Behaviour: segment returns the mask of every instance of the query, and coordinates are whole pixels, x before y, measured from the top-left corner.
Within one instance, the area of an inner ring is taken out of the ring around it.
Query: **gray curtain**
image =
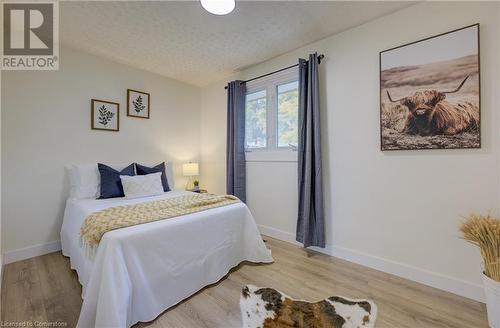
[[[325,236],[322,181],[321,154],[320,125],[320,104],[319,89],[318,66],[319,66],[317,53],[309,55],[309,60],[299,59],[299,112],[298,151],[298,191],[299,197],[298,216],[296,236],[296,240],[302,243],[305,247],[312,246],[325,247]]]
[[[245,152],[245,107],[246,85],[240,81],[233,81],[228,83],[227,94],[227,144],[226,173],[227,193],[238,197],[242,202],[246,202],[246,175]]]

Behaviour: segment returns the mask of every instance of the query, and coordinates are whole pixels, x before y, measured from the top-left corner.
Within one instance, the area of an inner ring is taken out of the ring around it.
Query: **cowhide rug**
[[[242,294],[240,300],[240,305],[243,321],[243,328],[275,328],[296,327],[319,328],[373,328],[374,326],[377,314],[377,307],[373,302],[366,300],[354,300],[343,297],[334,296],[318,302],[312,303],[300,300],[295,300],[284,294],[272,288],[261,288],[250,285],[246,285],[242,290]]]

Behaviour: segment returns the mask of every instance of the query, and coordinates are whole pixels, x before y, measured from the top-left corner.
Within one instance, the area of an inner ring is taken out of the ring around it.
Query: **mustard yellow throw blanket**
[[[102,237],[106,232],[117,229],[131,226],[189,214],[236,203],[241,201],[237,197],[229,195],[190,194],[168,199],[110,208],[96,212],[87,217],[82,225],[80,232],[81,238],[84,244],[92,249],[98,245]]]

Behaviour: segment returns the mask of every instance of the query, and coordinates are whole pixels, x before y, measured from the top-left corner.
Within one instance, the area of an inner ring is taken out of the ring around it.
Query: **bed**
[[[238,203],[173,218],[110,231],[105,234],[94,252],[90,252],[82,245],[79,233],[81,225],[87,216],[97,211],[117,206],[164,199],[184,195],[187,191],[170,191],[161,195],[135,199],[116,198],[103,200],[71,198],[67,201],[61,233],[62,253],[70,258],[71,268],[77,271],[82,288],[83,303],[77,327],[129,327],[138,322],[146,322],[154,319],[165,310],[183,300],[209,284],[215,283],[227,274],[229,270],[244,261],[259,263],[271,263],[273,259],[269,250],[265,247],[250,211],[244,203]]]

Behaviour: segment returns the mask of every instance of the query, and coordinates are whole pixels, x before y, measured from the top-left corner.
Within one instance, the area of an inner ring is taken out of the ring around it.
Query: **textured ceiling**
[[[107,2],[79,2],[60,2],[60,36],[62,44],[119,62],[199,86],[227,77],[239,69],[258,63],[355,26],[411,5],[407,2],[264,2],[237,1],[235,10],[227,16],[215,16],[205,11],[197,1],[173,2],[169,1]]]

